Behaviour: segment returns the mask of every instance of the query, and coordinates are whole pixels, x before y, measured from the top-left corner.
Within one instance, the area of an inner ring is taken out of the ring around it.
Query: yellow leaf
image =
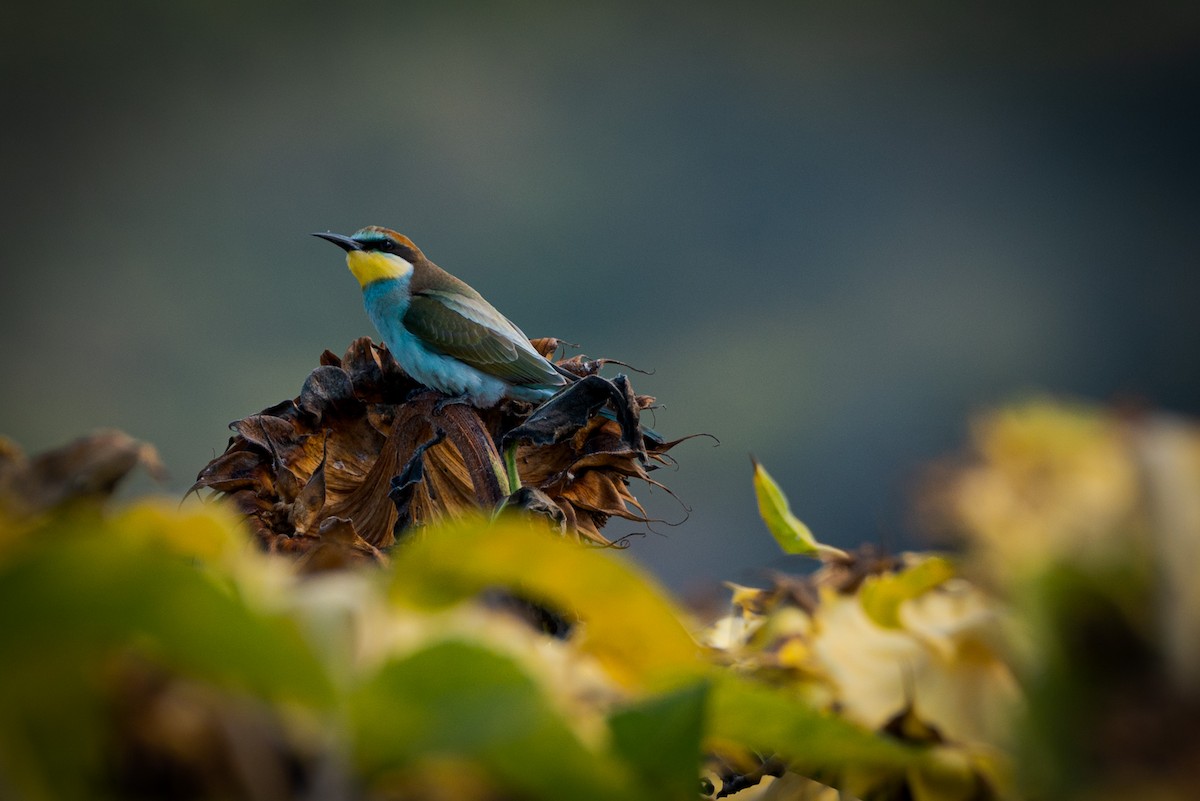
[[[248,549],[248,539],[231,510],[222,505],[214,504],[198,507],[181,507],[168,501],[152,500],[140,502],[121,511],[112,518],[111,527],[130,542],[158,542],[173,552],[212,564],[232,555],[237,556]]]
[[[505,516],[494,522],[476,516],[432,527],[396,553],[391,594],[398,601],[421,605],[453,603],[487,588],[501,587],[579,619],[582,625],[576,636],[581,649],[597,658],[618,682],[644,687],[658,680],[703,670],[698,646],[683,623],[684,614],[648,576],[613,552],[582,546],[553,535],[549,529],[520,518]]]
[[[899,573],[871,576],[864,580],[859,595],[864,610],[875,623],[886,628],[900,628],[899,609],[903,602],[919,596],[943,583],[954,576],[954,568],[949,561],[941,557],[930,557]]]

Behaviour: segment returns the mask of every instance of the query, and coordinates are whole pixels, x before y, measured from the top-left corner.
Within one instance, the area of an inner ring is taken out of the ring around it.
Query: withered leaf
[[[257,488],[261,485],[270,485],[274,483],[268,466],[259,454],[246,450],[231,450],[211,461],[199,474],[189,493],[204,489],[209,489],[225,493],[250,488]]]
[[[311,372],[302,387],[300,395],[296,402],[299,408],[311,415],[318,423],[328,416],[341,417],[349,417],[361,412],[361,402],[355,397],[353,384],[350,375],[340,367],[329,365],[322,365]]]
[[[504,443],[527,441],[535,445],[551,445],[562,441],[587,425],[605,405],[609,404],[623,435],[635,450],[639,450],[641,436],[638,430],[638,413],[625,376],[618,376],[613,382],[597,375],[587,376],[572,384],[536,409],[523,423],[505,434],[503,438]]]
[[[555,354],[562,343],[559,339],[551,337],[530,339],[530,344],[534,350],[547,359],[552,359]]]
[[[285,446],[296,437],[296,429],[287,419],[265,414],[257,414],[232,423],[230,426],[236,433],[249,442],[273,454],[277,453],[279,448]]]
[[[320,520],[320,513],[324,508],[326,501],[325,462],[324,458],[318,467],[309,478],[304,487],[291,505],[289,513],[290,522],[298,534],[308,534]]]
[[[71,503],[83,501],[103,501],[110,497],[119,482],[140,465],[159,481],[165,478],[165,470],[154,447],[117,430],[102,430],[28,459],[12,442],[4,440],[2,464],[0,471],[0,502],[17,515],[33,514]]]
[[[320,523],[317,543],[303,555],[299,562],[301,573],[313,573],[344,568],[366,563],[384,564],[388,561],[386,555],[359,536],[352,521],[339,517],[328,517]]]
[[[399,403],[419,385],[404,373],[386,347],[374,345],[368,337],[362,337],[352,342],[341,361],[341,366],[350,376],[357,396],[366,403]]]

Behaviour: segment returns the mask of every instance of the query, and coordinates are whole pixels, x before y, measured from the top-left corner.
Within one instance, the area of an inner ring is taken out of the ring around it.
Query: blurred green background
[[[554,4],[83,3],[10,3],[3,13],[2,231],[0,429],[32,451],[108,425],[157,444],[180,491],[226,442],[226,423],[293,395],[325,347],[337,352],[371,328],[339,253],[306,234],[382,223],[410,235],[434,261],[468,281],[532,336],[553,335],[656,372],[633,383],[664,402],[653,425],[668,435],[710,431],[723,446],[696,441],[677,448],[681,470],[661,476],[693,510],[688,522],[635,541],[632,552],[678,590],[721,578],[752,582],[761,568],[787,566],[759,527],[747,453],[767,464],[818,538],[837,545],[909,542],[904,510],[918,466],[961,441],[970,410],[1037,390],[1200,413],[1200,169],[1200,5],[1111,3],[961,8],[959,3]],[[662,494],[639,491],[653,513],[678,521],[683,510]],[[640,529],[615,522],[613,536]]]

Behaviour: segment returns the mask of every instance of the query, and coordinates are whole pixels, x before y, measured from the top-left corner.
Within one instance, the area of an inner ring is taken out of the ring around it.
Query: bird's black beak
[[[363,249],[362,245],[357,241],[350,237],[338,234],[327,232],[318,232],[311,235],[321,238],[331,242],[348,252]]]

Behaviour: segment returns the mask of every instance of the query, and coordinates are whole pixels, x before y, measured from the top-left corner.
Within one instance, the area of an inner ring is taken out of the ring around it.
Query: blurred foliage
[[[1200,427],[1178,417],[1033,401],[978,418],[972,428],[972,451],[964,459],[935,468],[924,503],[933,526],[967,539],[970,570],[1010,603],[1022,627],[1016,662],[1029,703],[1013,742],[1025,783],[1047,798],[1194,799],[1200,791],[1200,585],[1195,574],[1200,562]]]
[[[923,501],[929,519],[962,539],[962,556],[826,549],[789,510],[782,491],[759,466],[754,475],[769,530],[799,532],[820,567],[808,575],[774,575],[765,588],[734,587],[730,613],[706,624],[679,606],[621,552],[582,545],[533,516],[467,517],[426,527],[391,549],[387,560],[310,573],[287,553],[265,553],[227,506],[143,503],[109,512],[92,474],[115,480],[149,456],[143,444],[107,433],[53,455],[83,472],[47,471],[5,442],[0,454],[0,798],[660,799],[708,796],[771,800],[841,798],[941,801],[1002,798],[1189,798],[1197,784],[1198,608],[1190,575],[1200,539],[1200,431],[1186,422],[1041,403],[1016,407],[980,419],[971,454],[936,468]],[[531,607],[567,622],[557,637],[528,624]],[[53,504],[17,503],[23,497],[54,498]]]
[[[306,574],[300,560],[261,551],[225,505],[173,509],[150,501],[111,515],[93,498],[79,495],[38,513],[7,516],[0,567],[0,600],[10,619],[0,630],[0,773],[4,794],[28,799],[117,797],[286,798],[694,798],[703,750],[794,753],[829,770],[844,769],[849,760],[887,774],[921,762],[923,754],[804,703],[790,692],[717,671],[689,632],[689,616],[617,552],[589,549],[552,531],[540,517],[467,518],[423,531],[392,551],[389,563]],[[544,635],[487,595],[496,590],[556,611],[572,622],[565,639]],[[29,463],[14,457],[7,475],[29,475]],[[81,452],[106,445],[95,439],[71,446]]]

